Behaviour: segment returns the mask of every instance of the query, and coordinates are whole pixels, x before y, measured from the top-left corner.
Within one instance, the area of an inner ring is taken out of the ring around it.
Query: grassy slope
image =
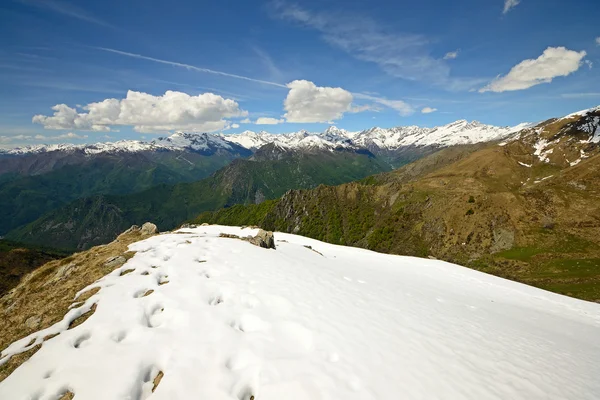
[[[224,206],[239,203],[249,204],[280,196],[290,189],[315,187],[319,184],[338,184],[363,177],[386,169],[375,158],[360,154],[342,152],[311,155],[301,155],[278,160],[253,161],[249,160],[236,160],[210,177],[197,182],[172,185],[159,185],[148,190],[125,196],[101,196],[83,199],[45,215],[32,223],[11,232],[7,237],[29,243],[43,244],[66,249],[81,249],[112,240],[116,235],[131,225],[151,221],[157,224],[161,230],[170,229],[204,211],[217,209]]]
[[[0,296],[2,296],[19,283],[21,277],[38,267],[50,261],[65,257],[68,253],[52,249],[36,247],[10,241],[0,239]]]

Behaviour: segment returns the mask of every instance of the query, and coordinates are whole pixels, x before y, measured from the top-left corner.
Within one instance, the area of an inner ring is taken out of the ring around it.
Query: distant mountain
[[[376,127],[357,132],[351,132],[332,126],[320,133],[313,133],[303,130],[297,132],[282,134],[275,134],[264,131],[257,132],[247,131],[237,134],[198,134],[177,132],[170,136],[147,142],[132,140],[126,140],[110,143],[99,143],[87,145],[38,145],[0,151],[0,156],[36,154],[55,152],[67,153],[80,151],[85,154],[136,152],[177,151],[196,152],[205,155],[211,155],[219,151],[242,153],[241,148],[254,151],[266,144],[274,143],[294,149],[347,147],[366,148],[372,151],[395,151],[405,148],[422,148],[433,147],[438,148],[461,144],[469,144],[499,140],[529,125],[521,124],[514,127],[497,127],[480,123],[476,121],[470,122],[460,120],[447,125],[433,128],[425,128],[414,126],[387,128]]]
[[[162,229],[170,229],[201,212],[235,204],[253,204],[278,197],[291,189],[312,188],[322,184],[338,184],[355,180],[390,169],[367,150],[346,147],[326,148],[316,146],[304,151],[275,144],[269,144],[256,151],[251,159],[237,159],[211,176],[197,182],[172,185],[159,185],[147,190],[123,196],[99,196],[83,198],[48,212],[33,222],[10,231],[6,238],[34,244],[43,244],[66,249],[83,249],[113,240],[115,235],[134,224],[140,224],[148,220],[155,222]]]
[[[286,134],[257,133],[249,131],[234,135],[212,134],[195,134],[180,132],[148,142],[131,140],[83,145],[40,145],[0,151],[0,207],[5,211],[0,217],[0,235],[35,220],[44,214],[78,199],[96,195],[118,195],[142,191],[159,184],[173,184],[198,180],[204,178],[233,160],[252,156],[252,160],[280,159],[295,155],[345,151],[375,155],[386,169],[398,167],[449,145],[482,142],[504,138],[516,128],[499,128],[474,122],[458,121],[452,124],[436,128],[400,127],[388,129],[374,128],[360,132],[351,132],[331,126],[321,133],[302,131]],[[315,161],[315,166],[322,165]]]
[[[501,142],[454,146],[442,150],[396,170],[339,186],[290,191],[279,199],[257,205],[237,206],[202,215],[194,221],[236,225],[259,225],[267,229],[296,233],[338,244],[358,246],[389,253],[435,257],[558,292],[589,300],[600,301],[600,167],[600,107],[543,122],[510,135]]]

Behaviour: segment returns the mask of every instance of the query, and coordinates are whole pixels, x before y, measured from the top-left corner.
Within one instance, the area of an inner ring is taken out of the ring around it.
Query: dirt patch
[[[70,323],[68,328],[69,330],[74,328],[82,324],[90,317],[91,317],[96,310],[97,306],[95,302],[90,309],[75,319]]]
[[[75,396],[73,392],[69,391],[67,391],[58,398],[58,400],[70,400],[74,399]]]
[[[161,381],[164,376],[164,373],[161,371],[159,371],[155,378],[153,380],[153,385],[152,392],[154,392],[157,388]]]
[[[123,276],[135,271],[134,269],[127,269],[123,271],[120,274],[120,276]]]

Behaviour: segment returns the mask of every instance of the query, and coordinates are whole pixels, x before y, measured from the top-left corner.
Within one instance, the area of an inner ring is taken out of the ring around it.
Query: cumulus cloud
[[[578,52],[567,49],[564,47],[548,47],[538,59],[528,59],[523,61],[515,66],[504,76],[499,76],[487,85],[479,90],[481,92],[499,92],[521,90],[544,83],[550,83],[555,77],[567,76],[576,71],[583,65],[583,59],[586,55],[585,51]]]
[[[163,96],[156,96],[142,92],[128,91],[126,98],[122,99],[109,98],[99,102],[89,104],[78,110],[61,103],[52,107],[54,112],[52,116],[38,115],[33,117],[32,122],[43,125],[45,129],[70,129],[94,131],[110,131],[112,126],[133,126],[134,130],[145,133],[178,130],[208,132],[215,131],[225,128],[228,124],[226,118],[242,117],[247,115],[246,111],[241,110],[237,102],[211,93],[206,93],[195,96],[191,96],[185,93],[174,91],[167,91]]]
[[[445,60],[449,60],[458,58],[459,50],[455,50],[457,51],[447,52],[443,58]]]
[[[436,108],[428,107],[424,107],[421,111],[421,113],[426,114],[432,113],[434,112],[438,110]]]
[[[600,37],[596,37],[595,39],[595,43],[599,46],[600,46]]]
[[[260,125],[274,125],[285,122],[285,120],[283,119],[279,119],[267,117],[259,117],[255,122],[255,124]]]
[[[249,118],[245,118],[241,120],[240,123],[248,124],[253,122],[249,119]]]
[[[240,127],[240,125],[236,123],[232,124],[231,127],[232,129],[236,129]]]
[[[284,108],[286,112],[284,116],[288,122],[327,122],[342,118],[344,112],[350,111],[353,99],[353,95],[348,91],[341,88],[325,87],[318,87],[312,82],[304,80],[296,80],[287,84],[287,86],[290,90],[284,102]]]
[[[503,14],[504,14],[508,13],[511,9],[515,7],[519,4],[520,4],[520,0],[505,0],[504,5]]]

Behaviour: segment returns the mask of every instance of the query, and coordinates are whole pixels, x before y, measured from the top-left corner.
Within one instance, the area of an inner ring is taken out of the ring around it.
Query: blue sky
[[[168,2],[131,0],[80,1],[52,0],[6,0],[0,6],[0,80],[0,147],[51,142],[93,142],[126,138],[149,139],[176,129],[233,133],[248,129],[287,132],[303,129],[319,132],[331,124],[350,130],[403,125],[436,126],[460,119],[477,120],[499,126],[542,120],[600,104],[600,2],[593,0],[468,0],[453,2],[440,0],[402,1],[232,1],[214,2],[189,0]]]

